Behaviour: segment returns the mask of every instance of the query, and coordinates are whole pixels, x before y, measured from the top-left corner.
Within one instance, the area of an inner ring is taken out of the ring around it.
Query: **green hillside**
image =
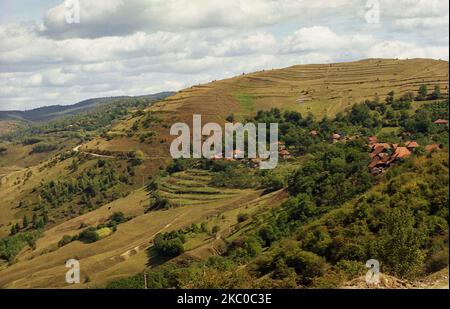
[[[365,274],[365,262],[372,258],[380,261],[382,273],[414,286],[448,267],[448,187],[448,62],[423,59],[402,60],[371,59],[348,63],[295,66],[289,68],[252,73],[189,88],[160,100],[126,97],[78,114],[30,125],[2,135],[0,143],[0,288],[66,288],[64,261],[77,256],[83,266],[83,277],[79,288],[143,288],[144,272],[150,288],[308,288],[347,286]],[[259,170],[257,160],[187,159],[172,160],[168,148],[174,137],[169,134],[171,123],[182,121],[191,124],[193,113],[202,114],[202,122],[230,120],[257,123],[279,123],[280,157],[274,170]]]

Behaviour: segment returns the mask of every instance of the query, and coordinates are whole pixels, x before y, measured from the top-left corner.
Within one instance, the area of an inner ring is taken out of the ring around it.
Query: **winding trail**
[[[73,148],[74,153],[75,152],[78,152],[89,155],[96,157],[107,158],[116,158],[115,156],[111,156],[98,154],[93,153],[84,151],[80,151],[80,149],[82,145],[82,144],[79,145]]]

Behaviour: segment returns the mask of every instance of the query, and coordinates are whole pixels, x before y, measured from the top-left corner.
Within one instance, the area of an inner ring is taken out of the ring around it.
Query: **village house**
[[[429,152],[435,151],[443,149],[443,145],[441,144],[429,144],[431,145],[427,145],[425,148],[426,151]]]
[[[409,141],[405,143],[405,147],[406,146],[408,150],[413,151],[417,148],[419,148],[419,144],[415,141]]]
[[[447,125],[448,125],[448,120],[442,119],[438,119],[434,121],[434,124]]]
[[[376,136],[369,136],[368,139],[369,146],[373,144],[378,142],[378,140]]]
[[[287,159],[291,157],[291,155],[289,151],[285,149],[283,149],[279,151],[279,156],[283,159]]]
[[[333,133],[331,136],[331,142],[334,143],[338,142],[342,137],[341,135],[337,133]]]
[[[369,145],[371,149],[370,155],[371,161],[368,166],[369,170],[373,175],[377,175],[383,173],[395,160],[407,158],[411,155],[413,150],[419,146],[417,142],[408,142],[406,146],[398,146],[398,144],[383,143],[373,142],[377,139],[375,138],[370,139],[373,143]]]

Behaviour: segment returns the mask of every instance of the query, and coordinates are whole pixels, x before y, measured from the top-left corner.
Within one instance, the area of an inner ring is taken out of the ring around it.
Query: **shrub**
[[[336,264],[336,268],[344,273],[347,278],[348,279],[352,279],[359,276],[363,275],[367,270],[367,269],[364,264],[358,261],[346,260],[341,260],[337,263]]]
[[[153,241],[154,246],[158,254],[162,257],[174,257],[179,255],[184,252],[183,241],[178,237],[173,237],[169,232],[164,234],[157,234]]]
[[[99,239],[105,238],[106,237],[112,234],[112,229],[108,227],[103,227],[99,229],[96,232],[97,236],[98,234]]]
[[[311,252],[303,251],[298,251],[288,256],[286,260],[286,264],[290,267],[294,267],[294,268],[299,276],[300,282],[304,284],[310,284],[313,278],[320,276],[324,274],[325,270],[326,263],[324,258],[317,255]]]
[[[283,188],[284,184],[284,179],[280,176],[273,174],[271,174],[266,177],[265,177],[263,181],[263,185],[266,189],[266,192],[272,192],[280,189]]]
[[[58,243],[58,247],[62,247],[68,244],[73,241],[73,237],[69,235],[64,235],[60,241]]]
[[[217,225],[215,225],[212,229],[211,231],[212,235],[216,235],[220,230],[220,227]]]
[[[391,209],[384,218],[385,225],[380,232],[379,243],[379,252],[381,259],[392,273],[400,277],[407,277],[411,278],[418,274],[422,267],[424,262],[424,255],[421,249],[424,239],[424,235],[422,231],[415,228],[415,220],[411,211],[403,211],[399,209]]]
[[[15,235],[6,237],[0,240],[0,258],[5,260],[9,262],[13,262],[18,253],[28,244],[32,249],[35,245],[35,241],[39,238],[41,234],[41,230],[36,230],[17,234]]]
[[[95,228],[93,227],[91,227],[83,231],[79,234],[79,240],[89,243],[92,243],[98,241],[100,238]]]
[[[171,206],[171,205],[170,201],[166,198],[160,197],[159,195],[155,194],[154,195],[154,200],[152,201],[148,210],[149,211],[164,209],[165,210],[169,209]]]
[[[249,215],[248,214],[240,213],[242,214],[238,214],[237,219],[238,222],[240,223],[245,221],[249,219]]]
[[[113,223],[119,224],[122,223],[126,221],[125,214],[124,216],[123,212],[115,212],[111,215],[110,220]]]
[[[22,142],[23,145],[31,145],[39,143],[43,141],[42,139],[35,137],[31,137],[29,138],[25,138]]]
[[[30,153],[39,153],[50,152],[55,150],[59,147],[55,144],[42,143],[38,144],[32,148],[32,152]]]

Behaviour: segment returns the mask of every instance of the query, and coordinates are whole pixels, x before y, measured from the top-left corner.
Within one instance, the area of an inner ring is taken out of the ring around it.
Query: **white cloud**
[[[65,18],[67,10],[64,3],[52,8],[46,13],[44,21],[43,34],[53,37],[63,38],[72,37],[95,37],[113,35],[125,35],[140,31],[153,31],[157,30],[170,31],[178,31],[186,29],[221,28],[250,28],[272,25],[292,19],[315,14],[322,14],[329,10],[333,10],[339,7],[349,7],[355,0],[316,1],[298,0],[233,0],[221,1],[199,0],[186,1],[182,0],[155,0],[151,1],[141,0],[110,0],[106,1],[90,0],[80,0],[80,24],[67,24]]]
[[[398,58],[402,59],[411,58],[421,58],[448,59],[449,50],[448,46],[419,46],[413,43],[404,42],[398,41],[386,41],[379,43],[370,48],[368,56],[374,58]]]
[[[375,27],[366,23],[363,15],[366,1],[361,0],[317,1],[296,0],[196,1],[166,0],[82,0],[81,24],[66,24],[65,19],[65,8],[62,3],[46,12],[43,24],[0,24],[0,109],[27,108],[53,104],[70,104],[90,97],[124,95],[136,95],[168,90],[178,90],[191,85],[228,77],[246,72],[282,67],[298,64],[345,61],[371,57],[405,58],[424,57],[448,59],[448,20],[448,5],[441,1],[381,0],[381,23]]]
[[[356,34],[346,35],[339,35],[332,31],[328,27],[320,26],[312,26],[314,27],[302,28],[296,31],[295,31],[293,35],[287,37],[284,41],[282,52],[285,53],[294,53],[310,51],[316,51],[320,52],[329,51],[338,51],[343,52],[348,51],[363,50],[374,43],[376,41],[374,37],[370,35]]]

